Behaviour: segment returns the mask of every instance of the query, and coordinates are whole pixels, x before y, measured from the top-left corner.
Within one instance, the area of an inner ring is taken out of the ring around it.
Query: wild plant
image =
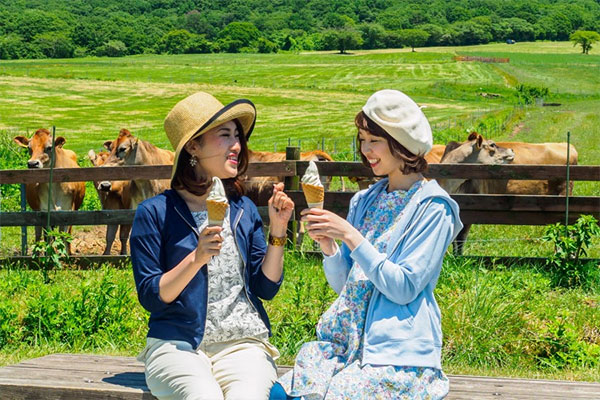
[[[546,265],[551,275],[552,281],[555,286],[568,287],[579,286],[587,282],[588,277],[590,276],[589,265],[581,262],[581,257],[587,255],[587,251],[594,238],[600,235],[600,227],[597,220],[592,215],[581,215],[574,224],[565,226],[559,223],[553,224],[546,227],[545,233],[542,240],[553,243],[554,247],[554,253],[548,257]]]

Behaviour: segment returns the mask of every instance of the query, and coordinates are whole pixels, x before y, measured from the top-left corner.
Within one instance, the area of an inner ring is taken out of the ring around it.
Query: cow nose
[[[515,155],[513,150],[511,149],[509,149],[509,150],[506,157],[507,161],[512,162],[514,159]]]
[[[27,165],[29,169],[41,168],[41,162],[38,160],[28,160]]]
[[[111,183],[107,181],[104,181],[99,183],[98,188],[103,191],[110,191],[111,187]]]

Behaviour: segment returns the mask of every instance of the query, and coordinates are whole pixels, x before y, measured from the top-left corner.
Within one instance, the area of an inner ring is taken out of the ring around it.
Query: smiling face
[[[185,149],[199,160],[195,168],[197,172],[211,179],[218,176],[220,179],[235,178],[238,174],[239,157],[243,147],[241,142],[243,139],[236,123],[231,120],[204,133],[197,140],[192,140],[185,145]]]
[[[386,139],[381,137],[370,134],[367,130],[360,130],[358,135],[360,150],[362,154],[372,169],[374,174],[378,176],[388,176],[401,173],[403,165],[403,161],[395,157],[392,153]]]

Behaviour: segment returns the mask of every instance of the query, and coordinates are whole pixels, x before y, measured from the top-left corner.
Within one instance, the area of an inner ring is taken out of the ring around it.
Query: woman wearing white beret
[[[440,311],[433,293],[441,270],[443,258],[447,248],[461,228],[458,206],[434,180],[426,181],[421,173],[428,167],[424,157],[432,146],[432,132],[427,119],[417,104],[405,94],[396,90],[381,90],[372,95],[355,118],[358,134],[359,150],[363,163],[371,168],[374,174],[385,178],[353,196],[346,221],[330,211],[312,208],[302,212],[310,236],[319,243],[324,256],[324,271],[330,285],[340,296],[322,316],[317,327],[317,341],[307,343],[300,349],[293,370],[280,378],[271,392],[271,399],[385,399],[412,398],[442,399],[449,392],[449,383],[441,368],[441,351],[442,339]]]

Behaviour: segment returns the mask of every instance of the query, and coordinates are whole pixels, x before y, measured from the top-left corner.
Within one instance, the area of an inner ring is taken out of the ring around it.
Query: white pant
[[[147,385],[154,396],[161,400],[264,400],[268,399],[270,390],[277,377],[276,366],[274,361],[280,354],[269,342],[251,338],[222,343],[202,345],[195,351],[189,343],[182,341],[169,341],[152,338],[147,338],[147,346],[137,358],[145,364],[145,374]]]

